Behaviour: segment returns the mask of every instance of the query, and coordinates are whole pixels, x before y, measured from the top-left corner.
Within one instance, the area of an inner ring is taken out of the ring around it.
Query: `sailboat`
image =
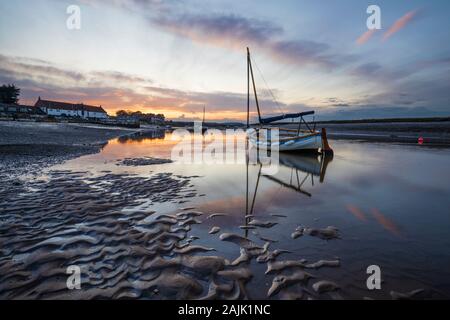
[[[250,119],[250,77],[251,79],[254,96],[258,114],[259,123],[253,127],[254,131],[249,134],[249,141],[259,148],[267,149],[271,150],[276,148],[280,151],[310,151],[324,153],[334,153],[329,145],[324,127],[320,132],[314,129],[305,121],[304,116],[314,115],[314,111],[295,113],[283,114],[276,116],[266,118],[262,118],[260,109],[258,99],[253,70],[249,47],[247,47],[247,128],[250,128],[249,117]],[[297,129],[283,128],[279,127],[279,138],[272,141],[270,135],[270,130],[275,128],[270,126],[271,123],[286,119],[299,119]],[[304,123],[304,128],[301,127]]]
[[[190,132],[196,132],[196,130],[202,131],[201,132],[201,134],[204,135],[208,129],[205,125],[205,118],[206,106],[204,106],[203,109],[203,117],[201,123],[195,122],[194,121],[194,125],[192,125],[184,127],[184,129],[188,130]]]

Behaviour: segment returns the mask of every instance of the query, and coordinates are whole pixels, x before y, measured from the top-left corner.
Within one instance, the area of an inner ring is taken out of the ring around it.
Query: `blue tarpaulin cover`
[[[296,118],[308,115],[310,115],[314,114],[314,111],[309,111],[305,112],[297,113],[285,114],[281,115],[267,118],[263,119],[259,119],[262,124],[266,124],[280,120],[287,119]]]

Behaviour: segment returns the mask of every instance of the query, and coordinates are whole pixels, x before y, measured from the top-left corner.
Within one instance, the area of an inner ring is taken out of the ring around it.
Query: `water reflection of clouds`
[[[349,212],[353,214],[356,218],[362,221],[367,221],[367,217],[366,216],[362,210],[356,206],[352,205],[347,205],[346,207]]]
[[[146,131],[140,132],[130,135],[123,136],[118,138],[117,141],[120,143],[139,143],[148,140],[153,140],[157,139],[164,140],[165,136],[165,131],[163,130],[149,130],[151,131]]]
[[[371,208],[370,213],[374,220],[386,230],[392,234],[398,237],[402,237],[399,226],[392,220],[384,214],[377,208]],[[369,222],[368,216],[358,207],[349,203],[346,207],[347,211],[351,213],[355,217],[359,220],[363,222]]]
[[[304,210],[307,207],[317,205],[321,200],[315,201],[288,189],[282,186],[276,185],[271,181],[261,182],[260,189],[256,195],[253,213],[256,217],[267,219],[274,219],[270,214],[285,214],[289,215],[293,213],[293,208],[298,208],[298,211]],[[244,192],[242,195],[220,198],[201,203],[198,207],[200,211],[212,213],[225,213],[226,217],[220,217],[220,225],[238,226],[244,223],[245,212],[246,208],[246,197]],[[252,199],[254,190],[251,190],[249,196],[249,203]],[[206,224],[210,223],[205,221]],[[213,224],[216,222],[211,222]]]
[[[371,213],[372,215],[381,226],[391,233],[396,236],[401,237],[400,231],[398,226],[389,218],[385,215],[378,209],[376,208],[372,208]]]

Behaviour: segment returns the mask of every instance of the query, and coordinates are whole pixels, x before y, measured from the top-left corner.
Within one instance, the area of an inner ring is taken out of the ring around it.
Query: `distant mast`
[[[203,108],[203,115],[202,126],[204,126],[205,122],[205,105]]]
[[[202,134],[204,134],[207,130],[207,128],[205,126],[205,112],[206,106],[203,107],[203,112],[202,127]]]

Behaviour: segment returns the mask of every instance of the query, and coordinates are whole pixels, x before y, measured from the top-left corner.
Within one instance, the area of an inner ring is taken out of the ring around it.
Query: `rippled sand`
[[[197,175],[186,176],[179,172],[201,173],[180,170],[173,174],[164,172],[171,164],[153,157],[127,158],[128,163],[113,160],[107,172],[100,161],[99,170],[79,171],[72,170],[50,171],[47,176],[22,182],[18,180],[0,184],[0,299],[254,299],[328,299],[367,298],[364,291],[356,296],[348,288],[355,284],[365,286],[365,278],[360,282],[345,279],[345,269],[351,262],[339,253],[331,254],[330,247],[345,242],[351,231],[338,221],[337,228],[327,224],[327,219],[314,220],[304,225],[304,218],[293,220],[283,211],[258,210],[258,214],[244,214],[245,209],[240,200],[236,209],[239,218],[224,212],[235,204],[230,197],[210,202],[215,205],[206,205],[200,200],[205,194],[195,189],[206,177]],[[409,286],[407,290],[401,290],[401,282],[396,282],[388,290],[399,288],[383,296],[394,299],[417,299],[430,297],[430,291]],[[68,290],[66,284],[68,276],[66,269],[72,265],[80,266],[82,274],[81,290]],[[154,173],[147,166],[162,164]],[[168,203],[172,209],[159,212]],[[189,201],[189,207],[181,204]]]
[[[130,209],[143,201],[160,202],[178,202],[196,193],[189,187],[191,178],[162,173],[147,177],[109,173],[96,177],[91,177],[82,172],[52,171],[46,180],[35,180],[6,189],[1,190],[0,240],[2,244],[0,263],[0,299],[89,299],[112,298],[189,299],[247,299],[246,284],[254,275],[250,265],[251,259],[267,264],[267,273],[277,274],[266,296],[271,297],[281,293],[280,298],[314,297],[319,294],[306,289],[308,282],[316,277],[303,269],[315,269],[323,267],[339,267],[339,261],[321,261],[309,264],[303,261],[276,261],[277,257],[288,251],[280,249],[270,249],[271,241],[260,245],[242,236],[230,233],[220,233],[220,227],[212,228],[211,236],[218,236],[222,240],[236,245],[236,252],[240,252],[233,261],[212,254],[216,249],[193,244],[197,237],[190,235],[192,225],[221,216],[220,214],[205,214],[192,208],[184,208],[170,215],[155,215],[154,211]],[[66,268],[71,265],[79,265],[82,271],[82,290],[68,290],[66,286]],[[249,220],[252,227],[269,228],[276,224],[269,221]],[[319,293],[339,290],[337,285]],[[295,269],[291,275],[281,275],[283,271]],[[287,290],[297,284],[301,284],[293,290]]]
[[[90,298],[132,296],[145,296],[146,291],[139,288],[137,281],[148,279],[143,265],[162,252],[174,249],[178,241],[184,238],[188,226],[173,232],[164,231],[176,220],[159,219],[157,223],[146,224],[146,220],[154,213],[150,211],[122,210],[143,201],[160,202],[178,202],[193,192],[189,187],[189,178],[174,178],[171,174],[161,173],[147,178],[121,174],[108,174],[98,177],[86,177],[83,173],[61,172],[51,172],[47,180],[34,181],[24,184],[17,184],[12,188],[0,189],[0,222],[0,298],[6,299],[17,298]],[[69,292],[66,287],[66,268],[70,265],[79,265],[82,269],[84,290]]]

